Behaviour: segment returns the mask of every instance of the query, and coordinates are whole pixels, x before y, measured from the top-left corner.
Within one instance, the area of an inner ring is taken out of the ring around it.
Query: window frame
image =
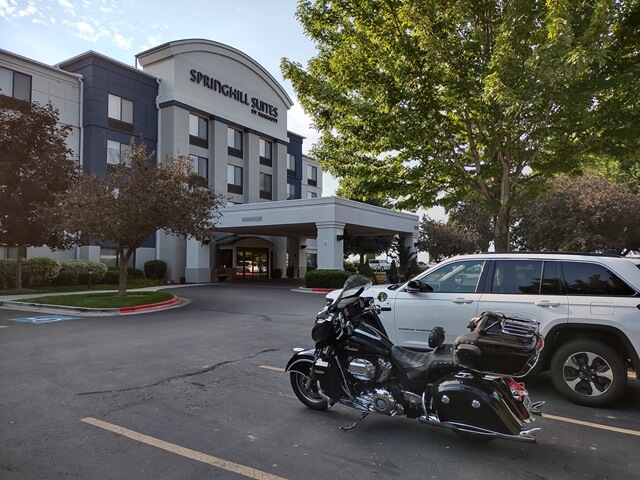
[[[189,143],[191,145],[203,148],[208,148],[209,130],[209,120],[199,115],[189,112]]]
[[[259,138],[259,148],[260,164],[271,167],[273,163],[273,141],[263,138]]]
[[[111,166],[123,164],[131,167],[131,161],[130,156],[127,162],[126,158],[123,162],[123,153],[131,150],[131,146],[129,144],[125,144],[121,143],[116,140],[107,140],[107,172],[109,172]],[[118,147],[118,159],[117,163],[109,160],[113,158],[110,152],[117,143]]]
[[[229,193],[239,194],[243,194],[243,173],[244,175],[243,167],[231,164],[227,164],[227,189]],[[239,184],[234,182],[239,181]]]
[[[189,156],[192,161],[192,165],[194,169],[195,173],[206,179],[208,182],[209,178],[209,161],[207,157],[203,157],[195,154],[190,154]],[[202,169],[204,164],[204,174],[203,176]]]
[[[243,158],[244,131],[238,128],[229,125],[227,132],[227,151],[229,155],[239,158]],[[233,137],[230,135],[233,134]]]
[[[5,95],[18,100],[25,101],[31,103],[32,99],[33,82],[33,78],[31,75],[21,72],[2,66],[0,68],[7,71],[11,77],[11,90],[10,94],[4,93],[0,93],[1,95]],[[28,92],[28,98],[24,98],[21,96],[16,96],[16,84],[20,83],[21,89],[19,90],[23,90],[21,82],[17,81],[17,78],[22,79],[26,79],[27,81],[26,87],[24,93]]]
[[[310,164],[308,164],[308,170],[307,174],[308,178],[307,177],[307,182],[309,186],[317,186],[318,171],[318,167],[314,165]]]
[[[260,172],[259,177],[259,186],[260,190],[259,194],[261,199],[272,200],[273,196],[273,176],[270,174],[264,172]]]
[[[296,156],[292,154],[288,153],[287,154],[287,175],[291,177],[296,177],[297,173],[296,166]]]

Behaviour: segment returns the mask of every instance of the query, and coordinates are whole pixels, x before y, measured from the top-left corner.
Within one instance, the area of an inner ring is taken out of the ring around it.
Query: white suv
[[[386,271],[390,269],[390,264],[387,260],[379,259],[373,259],[368,261],[369,265],[374,271],[378,272],[382,272]]]
[[[537,369],[550,370],[555,387],[572,402],[592,406],[605,406],[617,399],[626,389],[628,367],[635,371],[636,378],[640,378],[640,270],[631,260],[615,256],[583,254],[518,252],[514,253],[492,253],[453,257],[433,267],[407,283],[370,287],[362,296],[373,297],[381,308],[380,317],[392,343],[411,348],[427,348],[430,329],[437,325],[443,326],[447,333],[447,343],[451,343],[456,336],[465,333],[469,319],[485,311],[497,311],[509,316],[532,318],[539,322],[541,332],[545,337],[545,347]]]

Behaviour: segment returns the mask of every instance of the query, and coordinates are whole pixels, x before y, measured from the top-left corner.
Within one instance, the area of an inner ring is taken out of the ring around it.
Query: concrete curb
[[[304,293],[323,294],[327,295],[326,294],[333,291],[338,289],[332,288],[314,288],[300,287],[298,288],[290,290],[294,292]]]
[[[68,307],[56,305],[45,304],[16,301],[0,301],[0,306],[6,308],[10,308],[18,310],[39,311],[46,313],[60,313],[73,314],[83,316],[110,316],[125,315],[155,311],[187,305],[191,302],[173,295],[173,298],[166,301],[132,307],[112,308],[105,309],[81,307]]]

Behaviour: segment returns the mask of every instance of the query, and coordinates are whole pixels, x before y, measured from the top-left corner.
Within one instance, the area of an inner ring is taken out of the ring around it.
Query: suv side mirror
[[[433,288],[429,285],[427,284],[423,284],[413,280],[412,280],[408,282],[406,287],[405,288],[406,293],[433,292]]]

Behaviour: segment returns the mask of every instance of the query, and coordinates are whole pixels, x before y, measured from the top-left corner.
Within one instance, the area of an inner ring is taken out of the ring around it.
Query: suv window
[[[590,295],[613,296],[632,296],[636,293],[628,285],[609,270],[603,266],[594,264],[575,262],[563,262],[562,266],[568,295]]]
[[[427,284],[432,288],[434,292],[451,293],[456,292],[475,292],[482,272],[484,260],[467,261],[455,262],[438,268],[422,277],[419,281],[421,285]]]
[[[496,260],[490,290],[491,293],[505,294],[535,294],[558,295],[562,294],[560,274],[559,262],[534,260]]]

